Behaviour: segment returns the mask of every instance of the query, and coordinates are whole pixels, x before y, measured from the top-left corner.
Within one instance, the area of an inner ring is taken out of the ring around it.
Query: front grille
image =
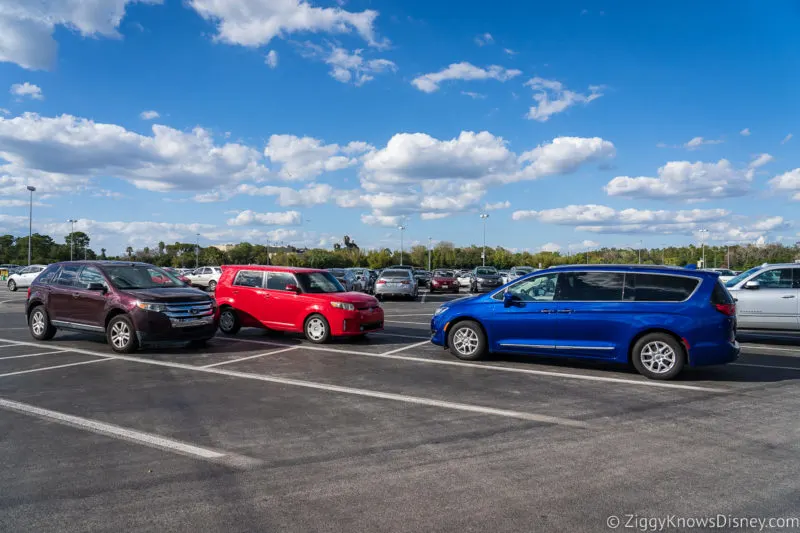
[[[172,319],[199,318],[209,316],[214,314],[214,304],[210,301],[206,302],[179,302],[166,304],[166,310],[163,314]]]
[[[383,323],[379,321],[379,322],[368,323],[366,324],[362,324],[361,329],[363,331],[367,331],[372,330],[379,329],[383,327]]]

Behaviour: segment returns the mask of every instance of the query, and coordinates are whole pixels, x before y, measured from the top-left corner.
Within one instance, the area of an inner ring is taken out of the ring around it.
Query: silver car
[[[353,286],[353,290],[361,292],[370,292],[372,288],[372,280],[368,269],[364,268],[351,268],[347,271],[354,277]]]
[[[412,299],[416,299],[418,291],[416,281],[411,270],[389,269],[385,269],[380,275],[375,283],[374,294],[379,300],[388,297],[403,297]]]
[[[800,264],[765,264],[742,273],[729,280],[725,285],[737,301],[737,325],[739,329],[767,329],[800,332]]]

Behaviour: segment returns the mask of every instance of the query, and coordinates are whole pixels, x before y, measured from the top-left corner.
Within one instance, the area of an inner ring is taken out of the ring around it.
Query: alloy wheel
[[[232,311],[227,310],[222,313],[220,320],[220,326],[223,331],[227,332],[233,329],[235,322],[235,318]]]
[[[453,338],[453,345],[458,353],[465,356],[469,356],[473,354],[477,351],[479,344],[479,339],[477,333],[472,329],[467,326],[456,331]]]
[[[46,318],[43,311],[38,310],[33,313],[31,320],[31,328],[33,332],[36,336],[41,336],[45,332],[46,326]]]
[[[314,341],[318,341],[324,338],[326,333],[326,326],[322,319],[318,317],[312,317],[308,322],[306,326],[306,330],[309,337]]]
[[[672,347],[661,341],[652,341],[645,345],[642,349],[640,356],[641,362],[646,369],[656,374],[662,374],[671,370],[675,365],[677,356]]]
[[[128,325],[123,321],[118,321],[112,326],[111,333],[111,340],[114,346],[119,349],[122,349],[126,347],[130,341],[131,337],[131,331]]]

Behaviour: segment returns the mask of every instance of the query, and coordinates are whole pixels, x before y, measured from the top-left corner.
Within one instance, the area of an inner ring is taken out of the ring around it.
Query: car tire
[[[304,332],[306,339],[315,344],[322,344],[327,343],[331,336],[330,331],[330,326],[327,320],[320,314],[316,313],[309,316],[304,323]]]
[[[235,335],[241,329],[241,323],[235,310],[230,307],[224,307],[220,313],[219,328],[225,335]]]
[[[134,353],[138,348],[138,341],[135,329],[132,321],[128,315],[121,314],[112,318],[109,322],[106,328],[106,333],[107,341],[113,351],[120,353]]]
[[[9,280],[8,283],[8,287],[9,291],[14,292],[18,291],[17,290],[17,286],[15,281],[13,280]]]
[[[211,280],[208,284],[208,291],[210,292],[214,292],[216,288],[217,284],[217,282],[213,280]]]
[[[674,379],[684,368],[686,359],[684,350],[679,341],[670,335],[662,333],[651,333],[640,338],[633,346],[631,358],[634,366],[638,372],[649,379],[660,380],[667,380]]]
[[[448,348],[451,354],[460,359],[470,361],[480,360],[484,357],[488,351],[486,336],[481,326],[476,321],[466,320],[452,326],[448,334]]]
[[[39,305],[32,310],[29,316],[29,329],[32,337],[37,340],[44,341],[52,339],[56,333],[57,329],[51,324],[45,306]]]

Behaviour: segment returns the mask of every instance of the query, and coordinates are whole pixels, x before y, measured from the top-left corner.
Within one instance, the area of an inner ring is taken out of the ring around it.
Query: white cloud
[[[156,111],[152,110],[147,110],[140,113],[140,119],[145,120],[153,120],[159,118],[160,118],[160,114]]]
[[[793,135],[792,133],[788,133],[781,142],[782,145],[787,143],[792,139]]]
[[[109,38],[119,38],[118,28],[128,5],[136,3],[153,4],[160,4],[162,0],[93,0],[89,1],[41,0],[3,0],[0,6],[0,62],[11,62],[27,69],[47,70],[54,65],[58,46],[52,36],[57,25],[76,32],[85,37],[103,36]]]
[[[743,136],[750,136],[751,134],[751,130],[750,132],[749,128],[744,128],[738,133]]]
[[[468,96],[473,99],[485,99],[486,95],[480,93],[468,91],[461,91],[462,96],[463,95]]]
[[[785,222],[783,217],[779,216],[773,216],[756,222],[751,225],[752,229],[758,231],[772,231],[780,229],[785,229],[787,226]]]
[[[280,176],[286,179],[294,180],[312,178],[326,172],[330,172],[343,169],[358,164],[358,159],[350,155],[370,150],[371,146],[362,142],[354,142],[342,147],[336,144],[325,145],[321,140],[309,137],[299,137],[292,135],[272,135],[263,153],[272,161],[281,164]]]
[[[539,247],[539,251],[544,252],[556,252],[560,251],[561,247],[561,246],[556,243],[550,242]]]
[[[343,83],[352,83],[357,86],[363,85],[365,83],[374,79],[374,75],[389,72],[394,72],[398,69],[395,63],[386,59],[374,59],[366,60],[361,56],[362,50],[354,50],[352,54],[345,49],[336,47],[332,49],[330,54],[324,61],[331,66],[331,70],[330,75],[335,79]]]
[[[494,37],[489,33],[485,33],[480,35],[476,36],[474,40],[477,45],[482,47],[483,46],[494,43]]]
[[[275,50],[270,50],[265,57],[265,62],[269,67],[273,69],[277,67],[279,59],[278,54]]]
[[[639,177],[619,176],[612,179],[605,187],[605,191],[611,196],[620,196],[632,198],[667,198],[700,201],[712,198],[722,198],[745,195],[749,190],[752,177],[752,169],[737,170],[728,160],[722,159],[716,163],[673,161],[658,169],[658,177]]]
[[[510,208],[511,204],[510,201],[503,201],[492,203],[488,203],[483,206],[483,210],[494,210],[505,209]]]
[[[128,181],[138,188],[154,191],[185,190],[206,190],[223,184],[264,177],[269,171],[260,163],[261,155],[257,150],[235,143],[216,145],[208,131],[198,127],[187,133],[161,125],[152,125],[152,136],[140,135],[117,125],[100,123],[68,115],[50,118],[33,113],[26,113],[17,117],[5,119],[0,116],[0,157],[9,163],[0,167],[0,177],[4,174],[20,179],[29,179],[34,183],[43,180],[62,190],[84,185],[94,177],[115,177]]]
[[[690,150],[694,150],[698,149],[703,146],[708,145],[714,145],[721,144],[725,141],[721,140],[717,140],[705,139],[699,136],[693,138],[683,145],[684,147]]]
[[[559,113],[576,104],[587,104],[603,95],[600,91],[603,87],[595,85],[589,86],[589,94],[584,94],[566,89],[562,83],[555,80],[550,80],[538,77],[534,77],[524,84],[537,91],[532,97],[537,103],[528,110],[527,118],[541,122],[545,122],[553,115]]]
[[[369,214],[365,214],[361,216],[362,223],[372,226],[397,227],[402,221],[402,216],[379,215]]]
[[[503,49],[504,53],[505,53],[511,56],[518,54],[518,52],[513,50],[514,49],[506,48],[505,48]]]
[[[422,220],[436,220],[445,218],[450,216],[450,213],[424,212],[419,215]]]
[[[23,84],[12,84],[9,93],[16,96],[20,99],[27,97],[36,100],[43,100],[44,98],[41,88],[28,82],[24,82]]]
[[[521,71],[514,69],[506,69],[495,64],[485,68],[478,67],[466,62],[461,62],[452,64],[440,71],[421,75],[410,82],[417,88],[423,92],[430,93],[438,91],[442,82],[450,80],[461,80],[465,81],[474,80],[483,80],[492,79],[503,82],[513,78],[521,74]]]
[[[797,168],[777,176],[770,180],[770,184],[773,189],[781,191],[788,191],[793,194],[792,199],[800,201],[800,168]]]
[[[610,142],[598,137],[589,138],[573,137],[557,137],[551,143],[540,145],[535,149],[522,153],[519,158],[519,162],[523,164],[521,171],[514,176],[508,177],[503,181],[517,181],[523,179],[537,179],[545,176],[557,174],[564,174],[576,171],[580,166],[586,163],[599,160],[613,158],[616,153],[614,145]]]
[[[237,216],[227,221],[228,225],[232,226],[255,225],[299,225],[302,221],[302,217],[300,213],[296,211],[259,213],[251,210],[246,210],[237,214]]]
[[[311,206],[324,204],[334,200],[337,194],[333,187],[327,184],[318,183],[316,184],[310,184],[301,189],[293,189],[288,187],[268,186],[258,187],[247,184],[243,184],[236,188],[236,193],[245,194],[252,196],[277,196],[276,203],[281,206],[285,207],[292,206]]]
[[[256,1],[252,0],[188,0],[188,4],[204,18],[216,24],[217,33],[216,40],[226,43],[250,47],[257,47],[269,44],[275,38],[283,38],[290,34],[304,32],[338,34],[355,32],[371,45],[378,46],[388,43],[377,41],[374,27],[378,12],[373,10],[351,12],[338,7],[315,7],[305,0]]]
[[[10,115],[11,113],[8,109],[2,108],[0,108],[0,115]]]

